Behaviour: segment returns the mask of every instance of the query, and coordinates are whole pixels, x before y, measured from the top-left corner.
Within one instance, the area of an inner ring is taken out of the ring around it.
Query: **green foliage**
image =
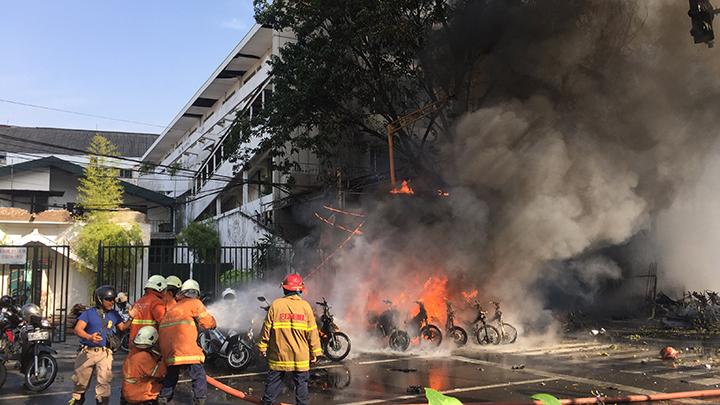
[[[532,396],[531,395],[531,399],[540,401],[544,405],[561,405],[561,403],[559,399],[552,395],[544,393],[539,393]]]
[[[284,264],[285,260],[284,254],[284,249],[281,247],[279,239],[271,235],[266,235],[255,244],[256,249],[253,259],[253,266],[255,270],[259,272],[276,268]]]
[[[91,141],[88,151],[90,153],[88,165],[84,168],[83,177],[79,179],[78,194],[78,204],[87,211],[89,216],[101,216],[112,210],[119,208],[123,201],[123,190],[119,178],[119,170],[109,165],[109,156],[117,156],[117,147],[105,138],[97,134]]]
[[[186,228],[182,230],[178,236],[178,241],[188,246],[198,258],[200,262],[207,263],[212,263],[216,256],[220,247],[220,240],[218,232],[214,224],[206,222],[192,222]]]
[[[462,402],[455,398],[447,396],[437,391],[430,388],[425,388],[426,397],[429,405],[462,405]]]
[[[101,216],[100,218],[92,217],[87,224],[83,226],[78,236],[74,242],[74,251],[87,265],[97,271],[99,241],[102,241],[105,246],[132,245],[139,245],[143,244],[141,228],[135,223],[129,229],[125,229],[120,225],[112,222]],[[113,258],[109,257],[105,257],[103,265],[108,266]],[[137,258],[130,258],[124,257],[124,263],[130,262]]]
[[[181,164],[178,162],[174,162],[168,166],[168,173],[171,177],[176,175],[178,171],[182,168]]]
[[[349,152],[367,142],[386,143],[385,125],[436,99],[435,89],[421,63],[421,53],[436,24],[445,20],[448,13],[446,2],[434,0],[369,0],[337,1],[309,0],[300,2],[287,0],[254,0],[256,21],[279,30],[291,28],[297,39],[284,45],[279,56],[273,56],[270,61],[274,91],[271,99],[261,112],[253,111],[253,118],[241,114],[229,131],[237,153],[234,157],[242,163],[260,151],[269,151],[278,170],[288,172],[295,166],[289,157],[299,150],[311,150],[325,163],[337,167],[348,164]],[[427,133],[415,134],[408,128],[397,133],[397,156],[412,162],[421,153],[429,135],[448,131],[433,115],[423,126],[430,128]],[[258,147],[240,147],[254,136],[260,141]]]
[[[253,279],[253,273],[251,270],[235,269],[227,270],[220,274],[219,280],[222,287],[230,287]]]

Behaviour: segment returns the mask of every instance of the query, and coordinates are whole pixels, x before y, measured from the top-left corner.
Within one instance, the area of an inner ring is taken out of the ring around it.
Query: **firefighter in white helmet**
[[[178,295],[177,304],[168,309],[160,324],[160,343],[161,353],[168,369],[157,404],[167,404],[173,397],[180,372],[187,371],[192,381],[193,397],[193,405],[204,405],[207,395],[207,384],[205,371],[203,365],[205,357],[202,349],[197,345],[198,333],[198,326],[202,329],[212,329],[216,327],[215,319],[207,310],[200,300],[200,287],[197,281],[191,279],[184,282]]]
[[[167,288],[166,286],[165,296],[164,300],[165,300],[167,310],[176,304],[176,296],[182,286],[182,281],[177,276],[171,275],[166,278]]]
[[[153,326],[144,326],[138,332],[133,342],[134,349],[128,356],[123,365],[123,378],[121,404],[150,404],[155,403],[162,387],[162,381],[166,373],[166,366],[162,360],[157,345],[160,336]]]
[[[132,319],[129,337],[130,345],[132,349],[134,339],[140,329],[145,326],[152,326],[157,328],[160,321],[165,314],[166,308],[164,298],[164,292],[166,288],[166,281],[164,277],[160,275],[154,275],[149,277],[145,285],[145,294],[135,302],[129,312],[129,314]]]

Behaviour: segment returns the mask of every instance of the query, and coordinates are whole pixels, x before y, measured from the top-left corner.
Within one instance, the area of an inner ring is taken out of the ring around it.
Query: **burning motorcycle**
[[[500,309],[500,303],[495,301],[491,302],[495,307],[495,313],[491,322],[497,322],[501,341],[503,344],[507,344],[514,343],[517,339],[517,332],[516,328],[508,323],[504,322],[502,317],[502,313]]]
[[[40,308],[34,304],[27,304],[18,310],[17,306],[4,307],[0,323],[3,333],[2,346],[5,353],[5,360],[19,360],[20,371],[24,374],[24,387],[33,392],[39,392],[48,388],[55,380],[58,370],[57,362],[54,356],[57,352],[51,347],[52,330],[53,328],[50,322],[42,317]]]
[[[467,342],[468,336],[466,331],[462,327],[455,325],[454,321],[455,317],[455,312],[450,301],[446,300],[446,311],[447,316],[446,325],[446,332],[451,338],[455,344],[455,345],[459,347],[465,345]]]
[[[472,322],[473,326],[473,334],[475,335],[477,343],[481,345],[493,344],[496,345],[500,343],[500,335],[497,329],[487,322],[487,312],[483,310],[482,306],[478,300],[474,300],[473,306],[477,309],[477,314],[476,319]]]
[[[322,348],[327,358],[333,361],[341,361],[348,355],[351,349],[351,343],[349,337],[344,333],[340,332],[338,327],[334,322],[334,317],[330,310],[331,307],[323,297],[322,302],[315,303],[323,308],[323,313],[319,319],[319,331]]]
[[[420,337],[425,341],[436,346],[440,345],[442,341],[442,333],[438,327],[430,323],[427,311],[424,303],[420,301],[415,301],[419,306],[419,313],[407,322],[413,326],[413,330],[417,332],[413,337]]]
[[[393,306],[392,300],[384,300],[383,303],[385,303],[388,307],[383,313],[370,319],[371,325],[373,323],[380,336],[389,338],[389,345],[393,350],[404,351],[409,347],[410,341],[408,333],[404,330],[400,330],[397,326],[397,319],[399,319],[399,313]]]

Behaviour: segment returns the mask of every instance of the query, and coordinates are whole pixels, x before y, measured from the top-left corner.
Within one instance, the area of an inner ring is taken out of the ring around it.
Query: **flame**
[[[444,197],[448,197],[450,195],[449,192],[438,189],[436,192],[438,196]]]
[[[437,326],[442,329],[444,325],[446,317],[446,308],[445,301],[448,295],[447,290],[448,278],[444,275],[437,276],[431,276],[423,283],[422,292],[418,300],[419,301],[423,302],[428,313],[430,323],[434,323]]]
[[[478,296],[478,290],[476,289],[474,289],[470,291],[462,291],[461,293],[466,302],[470,302],[470,301]]]
[[[409,183],[407,180],[403,180],[400,186],[395,188],[391,190],[390,191],[391,194],[406,194],[411,195],[415,194],[414,190],[410,187]]]

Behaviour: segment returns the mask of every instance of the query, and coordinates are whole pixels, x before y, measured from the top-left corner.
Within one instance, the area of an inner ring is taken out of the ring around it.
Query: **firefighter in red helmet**
[[[267,357],[269,370],[267,375],[264,395],[262,399],[262,404],[270,404],[274,403],[282,385],[283,376],[287,373],[292,373],[295,390],[296,404],[303,405],[309,404],[309,394],[308,385],[310,364],[315,362],[318,356],[322,354],[317,326],[312,309],[309,303],[301,298],[301,294],[304,290],[304,284],[301,276],[297,274],[291,274],[286,277],[281,286],[284,292],[284,297],[277,299],[271,304],[264,322],[258,347],[261,354]]]

